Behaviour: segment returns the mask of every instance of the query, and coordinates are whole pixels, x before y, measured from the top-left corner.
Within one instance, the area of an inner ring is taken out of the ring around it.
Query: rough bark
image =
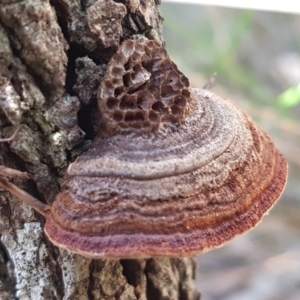
[[[0,0],[0,135],[7,138],[20,126],[18,136],[11,143],[0,144],[0,164],[28,172],[33,180],[29,182],[15,181],[19,186],[50,205],[60,188],[61,180],[69,163],[89,147],[90,142],[96,134],[99,117],[96,107],[96,94],[99,84],[105,73],[106,64],[118,48],[120,41],[130,38],[139,39],[155,39],[162,44],[161,33],[162,20],[158,12],[159,0],[129,0],[123,1],[103,0],[44,0]],[[92,260],[58,249],[49,242],[43,232],[44,219],[5,191],[0,191],[0,299],[81,299],[199,299],[199,294],[193,289],[193,281],[195,274],[195,261],[191,258],[180,258],[176,259],[156,258],[141,260]]]

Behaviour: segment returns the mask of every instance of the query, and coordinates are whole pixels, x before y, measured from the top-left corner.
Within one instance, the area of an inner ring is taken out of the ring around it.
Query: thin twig
[[[13,184],[0,177],[0,187],[9,192],[22,201],[30,206],[42,215],[46,217],[46,214],[50,212],[51,208],[50,206],[31,196],[31,195],[24,191],[19,188]]]
[[[0,142],[8,142],[14,139],[16,135],[20,129],[20,127],[17,129],[16,130],[11,137],[7,138],[0,138]]]
[[[14,178],[26,180],[30,179],[30,177],[27,172],[22,172],[15,169],[9,168],[5,166],[0,165],[0,175],[6,177],[10,178]]]
[[[215,72],[208,80],[202,88],[202,89],[211,90],[214,85],[215,85],[217,73]]]

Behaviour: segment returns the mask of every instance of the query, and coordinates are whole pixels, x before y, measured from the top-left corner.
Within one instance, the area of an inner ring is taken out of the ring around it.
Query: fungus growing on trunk
[[[257,225],[280,197],[287,179],[287,163],[274,145],[269,136],[244,113],[231,103],[205,90],[189,88],[188,80],[170,59],[165,49],[154,41],[142,42],[127,40],[121,46],[108,65],[106,75],[99,88],[98,103],[104,125],[88,150],[69,166],[61,190],[51,207],[35,199],[1,177],[0,186],[26,202],[46,217],[45,231],[50,240],[58,246],[91,258],[131,258],[161,256],[191,256],[220,246]]]

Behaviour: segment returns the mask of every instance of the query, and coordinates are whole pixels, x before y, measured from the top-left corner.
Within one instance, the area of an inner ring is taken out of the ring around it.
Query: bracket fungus
[[[141,42],[126,40],[108,64],[106,75],[99,88],[98,103],[103,125],[88,151],[70,165],[65,176],[61,191],[56,197],[51,207],[35,199],[5,179],[0,178],[0,186],[26,202],[46,217],[45,231],[50,240],[58,246],[91,258],[132,258],[158,256],[191,256],[220,246],[257,225],[280,197],[287,179],[287,163],[274,145],[269,136],[244,113],[230,102],[221,98],[206,90],[190,88],[188,80],[170,59],[165,49],[154,41]]]

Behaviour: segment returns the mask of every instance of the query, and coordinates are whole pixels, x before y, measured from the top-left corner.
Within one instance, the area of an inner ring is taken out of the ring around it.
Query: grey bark
[[[33,180],[29,182],[15,181],[15,183],[46,203],[50,204],[59,190],[61,181],[69,163],[89,147],[90,142],[95,136],[99,118],[96,107],[96,95],[98,86],[105,73],[105,67],[110,58],[118,48],[120,41],[130,38],[139,39],[155,39],[162,43],[161,32],[162,20],[158,12],[158,1],[129,0],[125,1],[101,0],[55,0],[51,1],[33,0],[0,0],[0,136],[8,137],[19,127],[19,133],[12,142],[0,144],[0,164],[28,172]],[[199,293],[194,290],[195,264],[193,258],[155,258],[140,260],[91,260],[57,248],[48,241],[43,232],[44,219],[28,207],[5,191],[0,191],[0,299],[6,300],[11,299],[121,299],[199,299]]]

